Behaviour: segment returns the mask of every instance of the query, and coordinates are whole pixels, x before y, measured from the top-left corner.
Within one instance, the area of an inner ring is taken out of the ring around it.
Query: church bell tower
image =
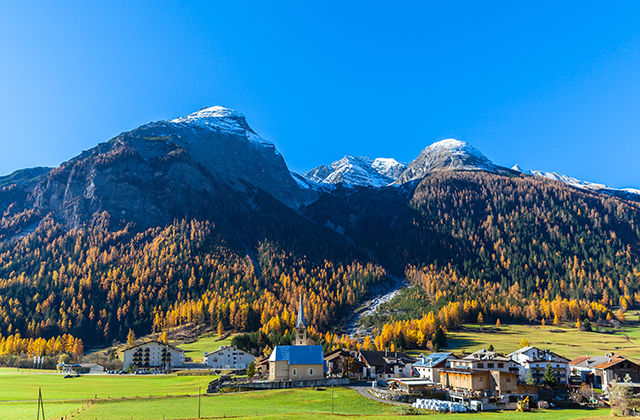
[[[307,333],[306,322],[304,316],[303,300],[302,295],[300,297],[298,315],[295,327],[296,332],[295,345],[307,345]]]

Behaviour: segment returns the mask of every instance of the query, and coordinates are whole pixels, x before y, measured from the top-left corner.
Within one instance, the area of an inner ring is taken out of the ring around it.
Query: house
[[[322,346],[314,345],[308,345],[304,346],[296,345],[291,346],[276,346],[269,358],[269,381],[276,381],[282,380],[289,381],[316,379],[321,379],[325,377],[324,372],[324,359]]]
[[[203,362],[208,366],[215,369],[246,369],[251,361],[255,361],[255,357],[249,353],[243,351],[234,346],[220,346],[220,348],[211,352],[205,352],[203,356]]]
[[[500,370],[478,369],[465,366],[452,368],[446,368],[440,371],[441,386],[449,391],[451,396],[456,396],[462,398],[468,398],[486,396],[500,396],[518,393],[517,373]]]
[[[338,349],[329,353],[324,356],[325,363],[327,367],[327,375],[340,376],[354,376],[361,380],[363,369],[366,365],[358,360],[357,359],[357,352],[343,349]]]
[[[611,353],[604,356],[599,356],[593,357],[585,356],[574,359],[569,363],[570,369],[580,375],[582,382],[589,384],[593,384],[594,387],[606,390],[610,384],[612,380],[623,381],[628,374],[633,383],[640,383],[640,365],[622,356]]]
[[[555,353],[548,350],[542,350],[532,346],[527,346],[509,354],[507,357],[517,363],[520,382],[525,382],[529,372],[533,380],[539,384],[543,382],[543,377],[548,365],[550,365],[554,372],[558,384],[565,385],[569,384],[569,377],[570,373],[569,364],[569,360]]]
[[[285,346],[276,346],[268,359],[269,365],[269,373],[268,377],[270,381],[278,381],[282,380],[289,381],[316,379],[321,379],[325,377],[325,366],[322,346],[314,345],[307,345],[307,339],[306,322],[304,316],[302,295],[299,302],[299,308],[297,321],[295,326],[296,332],[295,345]]]
[[[519,370],[517,363],[505,356],[493,351],[488,351],[483,349],[456,360],[451,360],[451,367],[465,367],[471,369],[483,369],[500,371],[505,372],[516,372]]]
[[[61,363],[57,365],[57,369],[65,374],[97,374],[104,373],[104,367],[98,364],[91,363],[71,364]]]
[[[440,371],[445,368],[451,368],[451,361],[458,359],[453,353],[432,353],[427,356],[422,356],[417,359],[419,360],[412,365],[420,378],[436,383],[440,383]]]
[[[414,358],[402,352],[380,351],[370,351],[360,350],[356,358],[364,365],[363,370],[363,377],[385,381],[391,378],[406,377],[411,377],[413,373],[413,365],[416,361]]]
[[[123,355],[123,370],[140,370],[157,369],[166,370],[173,369],[174,367],[183,365],[185,361],[185,351],[169,344],[153,340],[150,340],[130,347],[124,350]]]

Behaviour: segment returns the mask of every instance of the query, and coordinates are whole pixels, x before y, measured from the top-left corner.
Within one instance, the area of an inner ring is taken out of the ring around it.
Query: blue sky
[[[55,166],[104,140],[148,122],[186,115],[204,106],[222,105],[243,112],[256,132],[275,143],[292,170],[301,172],[348,155],[394,158],[408,163],[432,142],[451,137],[469,142],[498,164],[560,173],[616,187],[640,187],[640,2],[372,2],[240,2],[156,2],[34,2],[5,2],[0,15],[0,140],[0,174],[30,166]]]

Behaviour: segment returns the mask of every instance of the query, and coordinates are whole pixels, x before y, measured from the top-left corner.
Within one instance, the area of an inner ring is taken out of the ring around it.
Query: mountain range
[[[359,303],[389,280],[388,272],[402,276],[422,291],[407,298],[407,310],[396,313],[396,319],[440,310],[450,303],[474,300],[473,312],[461,312],[457,318],[485,315],[518,321],[530,316],[529,303],[544,305],[556,298],[609,306],[640,303],[640,191],[618,190],[553,174],[499,166],[465,142],[448,138],[428,146],[408,165],[389,158],[347,157],[301,174],[293,173],[273,144],[253,131],[242,114],[222,107],[207,107],[185,117],[149,123],[104,142],[55,168],[24,169],[0,179],[0,336],[18,331],[24,336],[70,333],[96,343],[125,338],[130,327],[140,333],[186,322],[223,322],[225,329],[286,334],[300,294],[306,294],[305,315],[317,333],[339,329]],[[607,316],[606,311],[597,306],[596,316]]]

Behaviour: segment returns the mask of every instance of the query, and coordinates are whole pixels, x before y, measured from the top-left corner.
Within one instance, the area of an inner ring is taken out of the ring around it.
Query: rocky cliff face
[[[241,114],[221,107],[207,108],[183,118],[147,124],[99,145],[54,169],[31,174],[27,182],[15,182],[23,175],[6,177],[7,190],[0,194],[0,203],[7,209],[14,201],[19,203],[20,209],[33,211],[42,216],[51,212],[68,227],[78,227],[96,220],[105,210],[118,225],[132,222],[142,228],[164,224],[178,217],[207,213],[219,215],[235,205],[230,201],[247,203],[258,187],[281,202],[293,208],[317,198],[319,194],[312,189],[301,186],[291,175],[284,160],[273,144],[261,138],[252,131]]]

